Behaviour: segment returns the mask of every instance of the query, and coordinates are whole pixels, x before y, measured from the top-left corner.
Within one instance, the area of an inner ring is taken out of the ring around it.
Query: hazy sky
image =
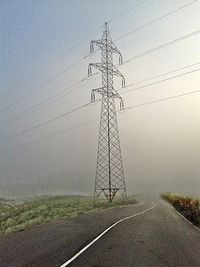
[[[30,1],[22,0],[2,0],[0,4],[1,27],[0,32],[1,43],[0,67],[0,196],[19,197],[44,194],[93,193],[95,173],[99,123],[98,119],[88,124],[57,134],[62,131],[100,117],[100,103],[95,104],[46,125],[13,138],[13,136],[90,101],[90,93],[92,89],[101,86],[101,77],[97,75],[71,88],[69,87],[86,77],[88,63],[100,61],[100,52],[83,59],[89,52],[90,40],[100,39],[102,35],[102,26],[105,21],[110,21],[109,25],[112,37],[122,54],[125,61],[133,57],[132,61],[119,67],[126,79],[126,84],[136,83],[131,89],[189,72],[191,73],[133,91],[122,94],[126,108],[160,99],[182,94],[200,89],[200,71],[191,72],[200,69],[200,33],[147,54],[145,52],[200,29],[200,1],[170,0],[63,0]],[[119,129],[124,167],[128,192],[132,193],[167,190],[200,193],[200,93],[194,93],[186,96],[142,106],[118,113]],[[118,40],[122,36],[160,17],[169,13],[191,2],[194,3]],[[137,82],[184,67],[191,66],[145,82]],[[115,78],[115,88],[120,90],[121,84],[120,79]],[[53,97],[65,89],[65,92],[54,98]],[[42,103],[52,97],[47,104]],[[69,68],[74,62],[81,61]],[[115,57],[115,65],[119,62]]]

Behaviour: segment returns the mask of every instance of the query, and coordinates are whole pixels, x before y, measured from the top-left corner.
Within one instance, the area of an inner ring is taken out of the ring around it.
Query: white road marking
[[[149,211],[155,207],[155,205],[152,201],[152,206],[149,208],[143,211],[130,216],[126,217],[122,219],[121,219],[115,223],[113,224],[104,231],[99,235],[92,241],[87,245],[71,258],[65,262],[65,263],[60,266],[61,267],[65,267],[67,266],[72,262],[84,252],[90,247],[98,240],[110,230],[118,224],[126,220],[136,217],[145,213]]]
[[[200,228],[196,226],[185,217],[174,207],[172,206],[173,209],[178,213],[180,217],[188,223],[194,228],[199,231],[200,231]]]

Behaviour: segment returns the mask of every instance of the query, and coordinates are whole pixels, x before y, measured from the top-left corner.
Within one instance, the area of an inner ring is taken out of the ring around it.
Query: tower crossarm
[[[124,77],[118,69],[113,65],[112,66],[112,73],[113,75],[122,77],[124,80]]]
[[[111,48],[110,48],[112,52],[113,53],[114,53],[119,55],[119,64],[122,64],[122,54],[121,53],[113,42],[111,40]]]
[[[98,46],[100,49],[105,46],[107,45],[106,41],[103,39],[99,40],[92,40],[90,44],[90,53],[93,53],[94,51],[94,45]],[[118,54],[121,58],[122,60],[122,56],[121,53],[116,46],[112,41],[111,39],[110,42],[110,49],[112,53]]]
[[[124,77],[121,73],[113,64],[109,62],[109,64],[107,65],[103,63],[90,63],[88,67],[88,76],[91,76],[92,74],[92,67],[94,67],[102,72],[108,71],[111,74],[116,76],[120,76],[122,79],[122,87],[126,86],[125,85],[125,81]]]
[[[111,97],[116,98],[122,100],[122,98],[114,88],[110,89],[108,93],[106,89],[107,88],[102,87],[101,88],[97,88],[92,90],[91,95],[91,99],[93,103],[95,101],[95,97],[94,94],[97,93],[103,95],[101,96],[106,95],[107,97]]]
[[[92,103],[96,101],[95,97],[95,93],[101,94],[102,96],[106,96],[106,97],[114,99],[115,97],[115,99],[119,99],[120,101],[120,110],[123,110],[124,108],[124,103],[122,98],[118,93],[113,87],[108,91],[107,92],[106,87],[102,87],[100,88],[92,89],[91,96],[91,101]]]
[[[104,44],[103,40],[92,40],[90,43],[90,53],[93,53],[94,51],[94,45],[95,45],[101,49],[105,44]]]
[[[92,75],[92,67],[94,67],[102,72],[106,70],[106,66],[102,63],[90,63],[88,67],[88,74],[89,76]]]

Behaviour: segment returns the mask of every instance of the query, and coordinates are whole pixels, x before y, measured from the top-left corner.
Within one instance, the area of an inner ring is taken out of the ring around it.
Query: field
[[[198,199],[188,196],[182,195],[175,193],[165,193],[167,194],[163,194],[162,197],[174,206],[181,214],[195,225],[200,227],[200,199]]]
[[[43,224],[55,220],[75,217],[90,211],[109,208],[130,204],[136,203],[135,199],[131,197],[126,200],[117,200],[110,204],[104,201],[99,201],[94,207],[92,198],[88,197],[78,196],[58,196],[54,197],[47,197],[37,198],[17,204],[13,201],[3,200],[5,199],[0,199],[0,234],[6,234],[24,230],[33,226]]]

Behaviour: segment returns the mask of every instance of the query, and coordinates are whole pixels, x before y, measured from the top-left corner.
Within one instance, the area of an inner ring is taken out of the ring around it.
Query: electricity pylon
[[[88,76],[92,75],[92,67],[97,68],[102,74],[102,88],[93,89],[91,93],[91,102],[95,102],[95,93],[100,93],[102,97],[99,137],[98,144],[98,150],[96,172],[94,196],[94,201],[96,201],[102,193],[111,203],[118,192],[122,197],[126,197],[126,188],[123,168],[122,161],[120,144],[116,112],[115,103],[115,99],[120,99],[120,109],[123,109],[123,100],[113,86],[113,75],[122,77],[122,87],[126,86],[124,77],[113,64],[113,54],[119,54],[119,64],[122,64],[122,55],[113,42],[108,27],[107,23],[105,23],[102,39],[100,40],[91,41],[90,48],[90,53],[94,52],[94,44],[101,50],[101,63],[90,63],[88,69]]]

